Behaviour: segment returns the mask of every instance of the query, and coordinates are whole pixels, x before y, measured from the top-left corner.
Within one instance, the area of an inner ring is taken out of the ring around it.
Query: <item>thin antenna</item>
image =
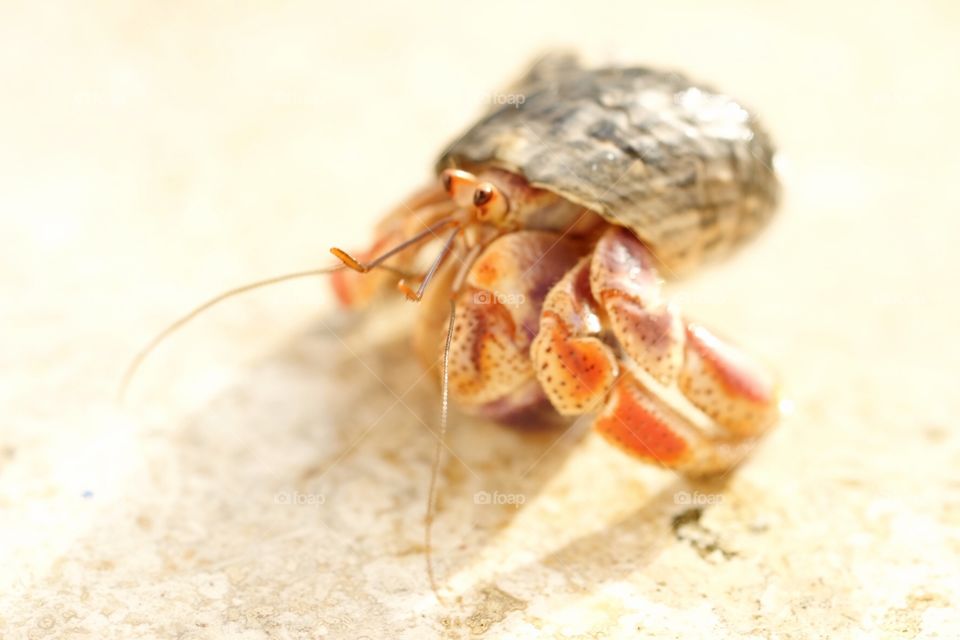
[[[449,389],[449,358],[454,328],[456,308],[455,298],[450,299],[450,315],[443,357],[441,418],[428,492],[428,499],[425,529],[425,556],[428,575],[431,587],[440,604],[446,604],[440,594],[437,584],[434,570],[432,552],[432,527],[436,506],[436,488],[441,459],[448,423]]]
[[[291,280],[328,274],[343,269],[344,265],[289,273],[245,284],[225,291],[199,305],[183,316],[171,323],[160,332],[134,356],[123,375],[118,391],[117,398],[118,403],[123,402],[129,384],[140,367],[149,355],[167,338],[200,314],[217,304],[227,299],[252,290]]]

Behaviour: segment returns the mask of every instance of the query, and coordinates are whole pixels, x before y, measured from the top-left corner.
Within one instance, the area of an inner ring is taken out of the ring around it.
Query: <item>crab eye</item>
[[[472,199],[474,190],[477,184],[477,178],[472,174],[463,170],[453,169],[447,169],[442,172],[441,177],[441,182],[444,189],[451,198],[461,207],[469,207]]]
[[[473,204],[478,207],[480,207],[490,202],[494,195],[493,185],[485,184],[480,186],[474,191],[473,198]]]
[[[476,211],[476,215],[478,219],[500,224],[504,222],[508,211],[507,201],[503,194],[494,184],[488,182],[484,182],[477,185],[472,194],[472,201]]]

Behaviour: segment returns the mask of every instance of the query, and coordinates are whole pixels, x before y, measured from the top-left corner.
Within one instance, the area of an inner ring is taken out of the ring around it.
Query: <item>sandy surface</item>
[[[4,328],[0,353],[0,638],[296,638],[557,637],[960,638],[960,455],[956,281],[960,232],[956,112],[960,14],[950,3],[803,3],[782,10],[761,2],[597,3],[562,11],[559,3],[522,1],[454,10],[449,3],[238,3],[5,3],[0,10],[0,319]],[[111,399],[125,361],[155,329],[207,295],[245,280],[324,263],[329,244],[359,244],[378,215],[426,177],[434,155],[535,52],[562,43],[575,44],[595,60],[631,60],[685,69],[756,105],[784,151],[787,200],[770,233],[735,259],[682,284],[684,305],[778,366],[795,409],[739,472],[712,486],[690,485],[671,473],[637,465],[583,430],[518,432],[454,413],[436,533],[438,568],[450,603],[440,607],[428,589],[422,555],[422,516],[439,405],[435,388],[408,353],[406,308],[397,305],[365,319],[337,315],[324,283],[307,281],[252,295],[211,313],[167,345],[139,378],[124,412]]]

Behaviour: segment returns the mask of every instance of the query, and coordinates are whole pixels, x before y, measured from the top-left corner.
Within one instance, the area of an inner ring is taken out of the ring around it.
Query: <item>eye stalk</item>
[[[472,205],[473,195],[477,185],[477,178],[471,173],[457,169],[445,169],[441,175],[441,181],[444,189],[450,197],[459,207],[468,208]]]
[[[489,182],[484,182],[477,185],[473,193],[473,205],[476,210],[476,216],[478,220],[499,225],[505,223],[508,208],[508,204],[504,195],[496,186]]]
[[[444,189],[457,206],[466,209],[473,209],[475,217],[478,221],[489,223],[499,226],[506,226],[506,219],[509,209],[507,200],[502,191],[491,182],[479,182],[476,176],[469,172],[458,169],[445,169],[440,176],[441,182]]]

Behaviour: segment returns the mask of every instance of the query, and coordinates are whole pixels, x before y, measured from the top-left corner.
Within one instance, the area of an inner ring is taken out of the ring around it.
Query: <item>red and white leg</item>
[[[616,356],[612,348],[601,340],[602,327],[598,307],[590,291],[590,256],[586,256],[557,283],[546,296],[541,314],[539,331],[530,348],[530,355],[537,377],[552,405],[563,415],[578,415],[600,407],[617,377],[619,368]]]
[[[612,227],[600,238],[589,262],[589,287],[584,284],[585,263],[581,263],[548,294],[541,320],[541,329],[531,353],[537,375],[553,405],[562,413],[586,413],[603,399],[604,405],[593,427],[612,443],[638,458],[693,474],[717,473],[733,466],[745,455],[753,440],[767,430],[778,418],[778,396],[774,377],[740,350],[699,325],[685,320],[676,307],[664,301],[652,254],[628,230]],[[583,317],[603,319],[608,342],[601,342],[602,331]],[[589,345],[589,356],[580,355],[584,344]]]
[[[529,355],[530,344],[538,329],[544,292],[575,264],[587,248],[580,243],[552,232],[536,231],[521,231],[504,235],[489,244],[470,267],[457,295],[449,364],[449,386],[451,398],[460,408],[506,422],[518,422],[536,412],[549,407],[534,373]],[[429,344],[434,347],[424,357],[432,365],[439,356],[445,337],[438,341],[435,333],[428,333],[429,340],[418,340],[418,344]],[[448,305],[428,304],[423,307],[425,313],[439,316],[448,310]],[[420,324],[426,332],[439,324],[437,317],[423,317]]]

